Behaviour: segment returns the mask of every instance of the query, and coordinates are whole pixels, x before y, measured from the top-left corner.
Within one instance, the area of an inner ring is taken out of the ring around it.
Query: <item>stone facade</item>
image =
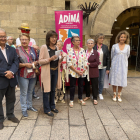
[[[40,46],[45,43],[45,37],[46,33],[50,30],[55,30],[55,22],[54,11],[57,10],[65,10],[65,0],[0,0],[0,27],[5,29],[7,32],[7,34],[16,38],[19,36],[20,30],[18,30],[18,28],[21,24],[23,22],[27,22],[29,25],[31,29],[31,37],[35,39],[38,45]],[[110,40],[112,36],[111,32],[114,21],[122,12],[128,8],[134,7],[136,6],[140,6],[140,1],[138,0],[116,0],[118,1],[112,0],[86,0],[86,1],[87,3],[92,2],[96,2],[99,4],[99,8],[95,11],[90,14],[89,18],[89,22],[87,25],[86,20],[85,18],[84,22],[83,27],[84,40],[87,40],[89,38],[93,38],[97,33],[101,32],[105,34],[106,38],[104,43],[109,46],[110,44]],[[77,10],[79,4],[84,4],[85,0],[70,0],[70,9],[73,10]]]

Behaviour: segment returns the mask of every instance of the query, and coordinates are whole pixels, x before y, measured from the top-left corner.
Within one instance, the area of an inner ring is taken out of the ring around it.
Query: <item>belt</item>
[[[55,68],[49,68],[52,70],[57,70],[59,68],[57,67]]]

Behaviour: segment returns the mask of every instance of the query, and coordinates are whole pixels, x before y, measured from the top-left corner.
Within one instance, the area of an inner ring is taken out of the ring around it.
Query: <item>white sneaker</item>
[[[103,100],[104,99],[102,94],[99,94],[100,101],[101,100]]]

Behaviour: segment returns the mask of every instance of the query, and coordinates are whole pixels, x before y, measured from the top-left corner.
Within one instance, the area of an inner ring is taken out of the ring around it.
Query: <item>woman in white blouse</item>
[[[80,40],[79,36],[73,36],[71,39],[72,44],[74,45],[73,48],[68,49],[67,51],[68,53],[67,58],[67,62],[69,70],[70,78],[70,101],[69,106],[72,107],[73,107],[74,96],[75,92],[75,88],[77,77],[78,79],[78,103],[82,104],[80,105],[85,105],[85,102],[82,100],[83,86],[84,77],[86,77],[86,73],[85,73],[87,66],[88,63],[86,57],[85,50],[79,46],[80,44]]]

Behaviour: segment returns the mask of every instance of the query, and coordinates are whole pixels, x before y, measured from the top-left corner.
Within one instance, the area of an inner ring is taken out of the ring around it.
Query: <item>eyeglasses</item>
[[[80,41],[79,42],[82,40],[75,40],[76,42]]]
[[[90,44],[93,45],[93,43],[88,43],[90,46]]]
[[[6,39],[8,37],[4,36],[0,36],[0,39]]]
[[[19,39],[22,41],[28,41],[30,39]]]
[[[57,39],[57,37],[49,37],[52,39]]]

